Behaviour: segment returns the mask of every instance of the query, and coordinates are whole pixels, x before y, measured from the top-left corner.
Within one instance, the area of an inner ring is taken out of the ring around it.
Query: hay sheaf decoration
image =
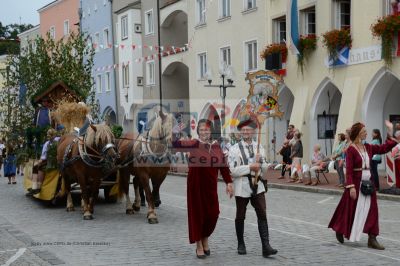
[[[75,127],[81,128],[85,122],[87,114],[90,112],[90,108],[84,104],[80,103],[70,102],[59,102],[58,107],[56,111],[56,116],[59,123],[65,127],[67,133],[73,133]]]

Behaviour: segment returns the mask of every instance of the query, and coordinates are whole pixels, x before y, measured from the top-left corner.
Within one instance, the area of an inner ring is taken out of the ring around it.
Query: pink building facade
[[[50,32],[50,36],[56,40],[62,39],[64,37],[69,35],[70,33],[79,31],[79,0],[56,0],[43,7],[38,10],[40,17],[40,32],[42,37],[46,36],[47,32]]]

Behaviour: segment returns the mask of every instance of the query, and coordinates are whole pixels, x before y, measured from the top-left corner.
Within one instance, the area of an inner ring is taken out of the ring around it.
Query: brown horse
[[[87,132],[83,138],[71,134],[63,136],[60,140],[57,150],[57,160],[60,166],[60,173],[63,181],[62,190],[60,196],[67,194],[67,211],[73,211],[74,208],[70,192],[71,188],[71,184],[77,181],[80,184],[83,210],[83,219],[88,220],[93,219],[94,204],[98,196],[100,184],[103,177],[108,176],[111,172],[115,170],[115,163],[118,156],[114,145],[115,139],[109,127],[105,125],[91,125],[87,130]]]
[[[148,133],[136,136],[132,135],[126,135],[119,141],[118,146],[122,161],[123,159],[130,164],[120,168],[120,191],[126,195],[127,202],[126,205],[126,214],[132,214],[133,210],[140,211],[140,203],[139,186],[141,186],[144,190],[148,207],[148,212],[147,217],[150,224],[159,223],[155,211],[155,200],[159,202],[159,190],[162,183],[167,175],[170,168],[169,146],[171,145],[172,137],[172,130],[175,120],[174,115],[160,112],[160,116],[156,118],[152,127]],[[133,181],[135,192],[135,199],[133,207],[129,197],[129,181],[130,175],[134,175]],[[149,180],[151,180],[153,189],[151,192]]]

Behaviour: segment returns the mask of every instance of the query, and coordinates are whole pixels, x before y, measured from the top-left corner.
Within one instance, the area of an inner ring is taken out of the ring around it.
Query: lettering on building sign
[[[382,60],[381,59],[381,47],[382,46],[378,45],[376,46],[372,46],[363,48],[351,49],[350,52],[349,57],[349,61],[348,65],[353,65],[371,62],[378,61]]]

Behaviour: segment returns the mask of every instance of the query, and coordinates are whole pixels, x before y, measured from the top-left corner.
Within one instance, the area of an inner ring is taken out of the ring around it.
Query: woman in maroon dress
[[[370,162],[374,154],[384,154],[390,151],[398,142],[391,137],[393,133],[393,126],[389,121],[385,121],[386,123],[388,135],[386,142],[382,145],[375,145],[363,144],[363,141],[366,139],[367,133],[365,126],[361,123],[354,124],[351,129],[350,136],[352,143],[347,150],[346,155],[346,188],[339,203],[329,224],[329,228],[332,228],[336,233],[336,237],[339,242],[344,243],[344,236],[351,241],[359,241],[362,233],[368,234],[368,247],[371,248],[383,250],[383,246],[377,242],[376,237],[379,233],[378,212],[377,198],[375,190],[371,195],[364,195],[360,190],[361,180],[369,180],[373,182],[369,168]]]
[[[210,249],[208,243],[208,237],[211,235],[215,228],[219,214],[219,206],[217,190],[218,174],[219,170],[226,184],[226,192],[232,198],[233,192],[232,180],[228,166],[222,151],[218,142],[211,142],[212,121],[203,119],[198,122],[197,131],[199,139],[175,141],[174,146],[177,150],[189,153],[189,170],[187,180],[187,204],[188,214],[189,240],[191,244],[196,242],[196,253],[197,257],[202,259],[210,255]]]

